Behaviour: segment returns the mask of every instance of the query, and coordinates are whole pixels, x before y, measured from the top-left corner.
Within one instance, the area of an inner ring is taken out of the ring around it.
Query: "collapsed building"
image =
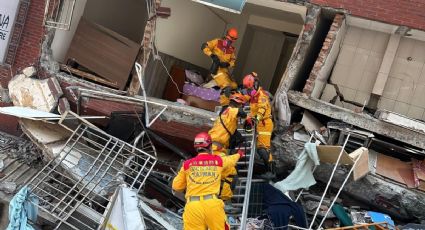
[[[42,150],[49,163],[44,168],[52,171],[35,172],[18,185],[28,184],[41,191],[49,173],[60,174],[55,157],[73,153],[60,153],[65,141],[73,140],[71,133],[86,132],[81,146],[83,154],[80,159],[86,159],[85,148],[101,149],[104,144],[101,140],[96,146],[83,146],[95,134],[118,145],[129,143],[155,159],[146,170],[138,168],[139,160],[122,159],[142,172],[147,172],[144,195],[149,198],[156,198],[168,207],[182,207],[184,200],[173,198],[168,184],[181,159],[187,159],[193,155],[192,142],[196,133],[209,129],[216,115],[214,107],[219,106],[217,90],[204,88],[187,82],[192,75],[207,76],[210,62],[201,52],[200,45],[209,39],[221,36],[228,27],[237,27],[241,34],[236,46],[238,54],[233,76],[239,82],[246,73],[257,71],[263,87],[274,95],[275,128],[273,142],[273,152],[277,159],[279,174],[286,175],[292,170],[304,145],[312,135],[324,144],[345,146],[348,153],[360,147],[368,147],[368,175],[356,181],[350,181],[343,187],[343,195],[371,209],[386,213],[403,222],[419,222],[424,219],[425,179],[416,173],[424,159],[425,105],[421,95],[425,73],[425,19],[420,16],[425,6],[421,3],[391,1],[368,3],[369,9],[359,9],[365,2],[347,3],[340,1],[279,1],[267,0],[247,1],[241,14],[235,14],[187,0],[169,1],[78,1],[72,0],[52,1],[20,1],[15,7],[13,30],[3,58],[2,79],[2,106],[21,106],[68,116],[67,110],[72,110],[82,126],[71,124],[59,126],[46,123],[46,114],[40,120],[16,110],[8,113],[19,117],[19,126],[23,133]],[[79,206],[67,206],[61,211],[59,204],[46,212],[60,211],[52,217],[43,216],[47,222],[77,226],[72,210],[77,210]],[[81,203],[107,203],[111,201],[98,187],[82,183],[83,188],[89,186],[86,200],[74,200]],[[315,170],[315,179],[327,184],[333,167],[325,164]],[[17,134],[18,120],[2,114],[2,130]],[[64,174],[65,188],[75,189],[73,180],[87,182],[87,175],[75,173],[70,176]],[[127,172],[134,182],[125,181],[130,188],[139,188],[145,182],[145,178]],[[336,180],[330,185],[336,188],[340,186],[348,170],[344,168],[336,171]],[[156,148],[152,152],[151,141],[136,143],[137,135],[142,132],[148,133]],[[99,183],[111,183],[105,175],[120,174],[112,168],[104,170]],[[260,200],[261,194],[253,181],[253,202]],[[143,75],[140,79],[133,62],[140,62]],[[82,131],[85,126],[91,128],[92,123],[107,134],[95,129]],[[289,101],[291,124],[285,113]],[[100,221],[102,216],[95,215],[91,220]],[[72,155],[68,166],[76,161]],[[257,210],[251,210],[251,216],[258,214]],[[62,199],[75,199],[66,194]],[[180,99],[184,100],[184,104],[175,103]],[[65,213],[68,220],[60,220]],[[120,163],[111,160],[111,165]]]

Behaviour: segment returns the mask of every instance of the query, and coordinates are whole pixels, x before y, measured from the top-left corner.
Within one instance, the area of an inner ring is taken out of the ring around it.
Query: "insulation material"
[[[10,98],[15,106],[27,107],[46,112],[52,112],[57,106],[59,97],[63,95],[63,93],[61,89],[58,81],[54,78],[50,78],[43,80],[35,79],[28,77],[23,74],[21,74],[16,76],[10,81],[8,86]]]

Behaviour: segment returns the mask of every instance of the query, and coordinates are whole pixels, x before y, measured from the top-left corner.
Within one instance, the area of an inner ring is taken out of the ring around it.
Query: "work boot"
[[[259,148],[257,151],[257,152],[262,160],[263,160],[265,167],[266,165],[267,171],[267,172],[263,174],[260,175],[260,178],[267,180],[271,180],[275,178],[276,176],[274,168],[274,162],[271,162],[269,159],[270,155],[268,150],[264,148]]]

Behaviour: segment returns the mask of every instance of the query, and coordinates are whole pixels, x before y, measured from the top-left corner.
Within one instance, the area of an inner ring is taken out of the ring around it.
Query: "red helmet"
[[[241,104],[245,104],[246,102],[246,98],[244,97],[245,96],[239,93],[233,93],[235,94],[230,95],[229,99],[235,101],[237,103]]]
[[[194,148],[208,148],[210,147],[212,143],[212,139],[210,135],[206,132],[201,132],[195,136],[194,143]]]
[[[244,88],[253,88],[256,80],[257,74],[254,72],[251,73],[247,75],[243,78],[243,84]]]
[[[226,38],[234,41],[238,39],[238,32],[236,28],[232,28],[228,29],[227,33]]]

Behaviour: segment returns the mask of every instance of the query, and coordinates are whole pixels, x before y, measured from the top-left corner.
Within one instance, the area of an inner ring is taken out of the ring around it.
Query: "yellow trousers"
[[[219,88],[222,90],[227,87],[229,87],[233,90],[237,88],[237,83],[233,81],[233,79],[229,76],[228,69],[226,68],[219,68],[216,75],[213,76],[213,78]],[[230,101],[228,97],[222,94],[221,96],[220,94],[220,103],[222,106],[227,105],[228,105]]]
[[[220,192],[220,198],[224,201],[230,200],[233,196],[233,192],[231,188],[231,184],[233,180],[233,177],[237,175],[237,171],[235,167],[230,167],[222,171],[222,186]]]
[[[221,185],[222,183],[220,190],[220,198],[224,201],[230,200],[233,196],[233,192],[231,188],[231,182],[233,181],[233,177],[237,175],[237,172],[236,167],[228,167],[230,168],[225,168],[222,172]],[[227,151],[226,149],[222,149],[218,150],[217,145],[216,147],[213,143],[213,153],[214,155],[218,155],[222,157],[226,157],[227,155]]]
[[[258,134],[257,143],[257,148],[263,148],[270,149],[271,143],[271,137],[273,129],[273,122],[271,118],[267,118],[263,120],[258,122],[257,129]]]
[[[226,215],[224,211],[224,203],[222,200],[214,198],[214,199],[195,201],[188,201],[184,209],[183,218],[184,226],[183,230],[207,230],[205,229],[214,230],[226,230],[230,229],[228,224]]]

